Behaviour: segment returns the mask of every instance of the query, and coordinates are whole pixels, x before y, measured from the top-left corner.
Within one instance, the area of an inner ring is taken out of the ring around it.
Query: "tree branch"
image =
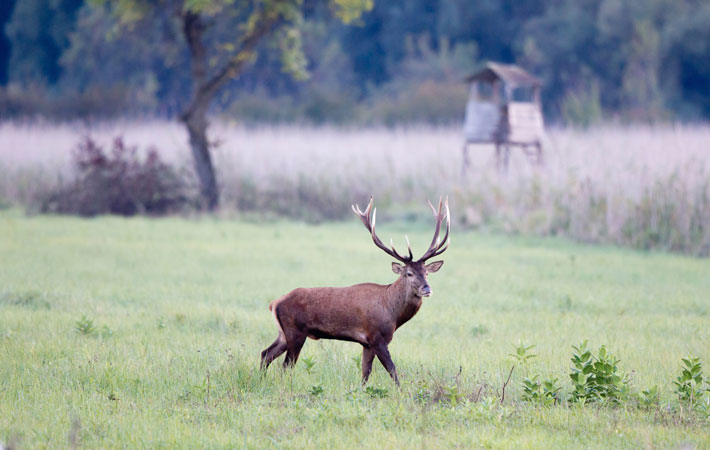
[[[193,78],[193,85],[196,92],[203,84],[207,76],[207,60],[206,62],[207,53],[202,40],[202,36],[206,28],[199,14],[188,11],[182,16],[183,20],[183,32],[189,47],[191,70]]]
[[[230,80],[239,74],[252,55],[257,45],[276,25],[280,19],[279,14],[273,12],[269,16],[263,10],[253,29],[246,34],[241,40],[239,48],[234,55],[224,67],[216,72],[211,78],[207,79],[206,51],[202,42],[202,34],[204,28],[198,14],[188,12],[184,19],[184,32],[190,48],[193,78],[194,78],[194,91],[190,103],[182,115],[183,120],[200,107],[205,107],[218,91],[222,87]]]

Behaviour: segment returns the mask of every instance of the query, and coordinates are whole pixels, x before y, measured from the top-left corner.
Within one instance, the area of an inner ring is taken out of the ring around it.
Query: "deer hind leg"
[[[307,334],[298,332],[300,333],[293,333],[287,337],[287,349],[286,356],[283,363],[283,367],[286,368],[291,367],[295,365],[298,359],[301,350],[305,342]]]
[[[279,333],[279,335],[275,341],[266,349],[261,353],[261,369],[266,370],[273,360],[277,358],[287,350],[287,344],[285,339],[282,333]]]
[[[388,372],[393,379],[396,385],[398,386],[400,385],[397,373],[396,368],[392,360],[386,343],[382,342],[374,346],[373,349],[375,353],[379,360]]]
[[[363,346],[362,363],[362,383],[364,386],[367,382],[371,372],[372,368],[373,361],[375,356],[375,352],[371,349]]]

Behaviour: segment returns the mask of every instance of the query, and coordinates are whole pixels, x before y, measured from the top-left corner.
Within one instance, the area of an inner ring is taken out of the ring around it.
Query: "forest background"
[[[378,2],[354,24],[344,25],[321,2],[304,1],[305,19],[300,26],[310,77],[299,80],[284,72],[278,52],[268,50],[276,44],[273,39],[264,40],[251,68],[223,89],[211,112],[244,123],[330,123],[345,124],[460,123],[468,91],[464,78],[488,60],[518,63],[544,80],[543,103],[548,122],[588,126],[600,121],[643,122],[700,121],[710,117],[710,16],[710,3],[697,0],[550,0],[516,1],[481,0],[473,7],[465,0],[416,0],[404,2]],[[189,56],[179,24],[169,8],[155,18],[148,33],[124,33],[117,30],[108,4],[103,8],[83,0],[4,0],[0,6],[0,116],[5,118],[38,117],[67,120],[146,116],[174,119],[190,99]],[[223,33],[227,42],[230,29],[217,30],[214,39]]]

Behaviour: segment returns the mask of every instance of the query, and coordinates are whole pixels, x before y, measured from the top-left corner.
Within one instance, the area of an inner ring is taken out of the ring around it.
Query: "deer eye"
[[[407,276],[409,277],[413,276],[413,273],[411,272],[407,272]]]

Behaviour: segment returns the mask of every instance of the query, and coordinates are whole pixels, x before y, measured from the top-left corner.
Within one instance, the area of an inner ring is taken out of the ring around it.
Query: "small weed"
[[[301,359],[301,360],[305,369],[310,376],[312,370],[316,363],[316,361],[311,357],[305,357]]]
[[[460,386],[460,376],[463,369],[460,367],[458,372],[451,378],[438,379],[430,373],[431,381],[434,385],[430,388],[426,383],[416,394],[417,399],[425,403],[431,401],[435,403],[442,402],[448,402],[451,406],[455,406],[467,397],[462,392]]]
[[[93,320],[86,317],[86,315],[82,315],[82,318],[76,321],[74,329],[78,333],[85,336],[90,336],[94,335],[97,331]]]
[[[639,395],[639,402],[642,407],[649,408],[653,408],[658,406],[660,402],[660,395],[659,386],[655,385],[646,390],[641,391]]]
[[[312,385],[308,392],[311,396],[316,397],[322,395],[324,391],[324,387],[322,385],[318,384],[319,385]]]
[[[706,396],[703,400],[696,403],[695,408],[696,413],[703,419],[710,419],[710,396]]]
[[[456,406],[461,400],[465,399],[465,395],[461,393],[457,384],[453,384],[444,387],[443,390],[444,397],[448,400],[451,406]]]
[[[523,341],[519,341],[518,346],[515,347],[515,352],[510,354],[509,354],[517,364],[519,364],[526,367],[530,360],[538,356],[530,350],[535,349],[535,345],[526,346]]]
[[[158,329],[161,330],[166,328],[167,324],[164,318],[162,317],[161,316],[158,320],[157,325]]]
[[[548,406],[556,404],[560,399],[561,386],[558,385],[558,380],[556,377],[547,379],[541,381],[539,375],[535,374],[532,378],[525,378],[522,382],[523,392],[522,399],[527,402],[534,403],[539,405]]]
[[[487,334],[489,330],[488,329],[487,327],[481,324],[479,324],[474,326],[471,330],[471,334],[474,338],[475,337],[481,336]]]
[[[114,335],[114,331],[110,329],[107,325],[104,325],[101,329],[101,330],[100,334],[102,338],[108,338]]]
[[[388,389],[386,388],[382,388],[370,386],[369,386],[365,389],[365,393],[369,395],[371,399],[372,398],[384,398],[388,397]]]

